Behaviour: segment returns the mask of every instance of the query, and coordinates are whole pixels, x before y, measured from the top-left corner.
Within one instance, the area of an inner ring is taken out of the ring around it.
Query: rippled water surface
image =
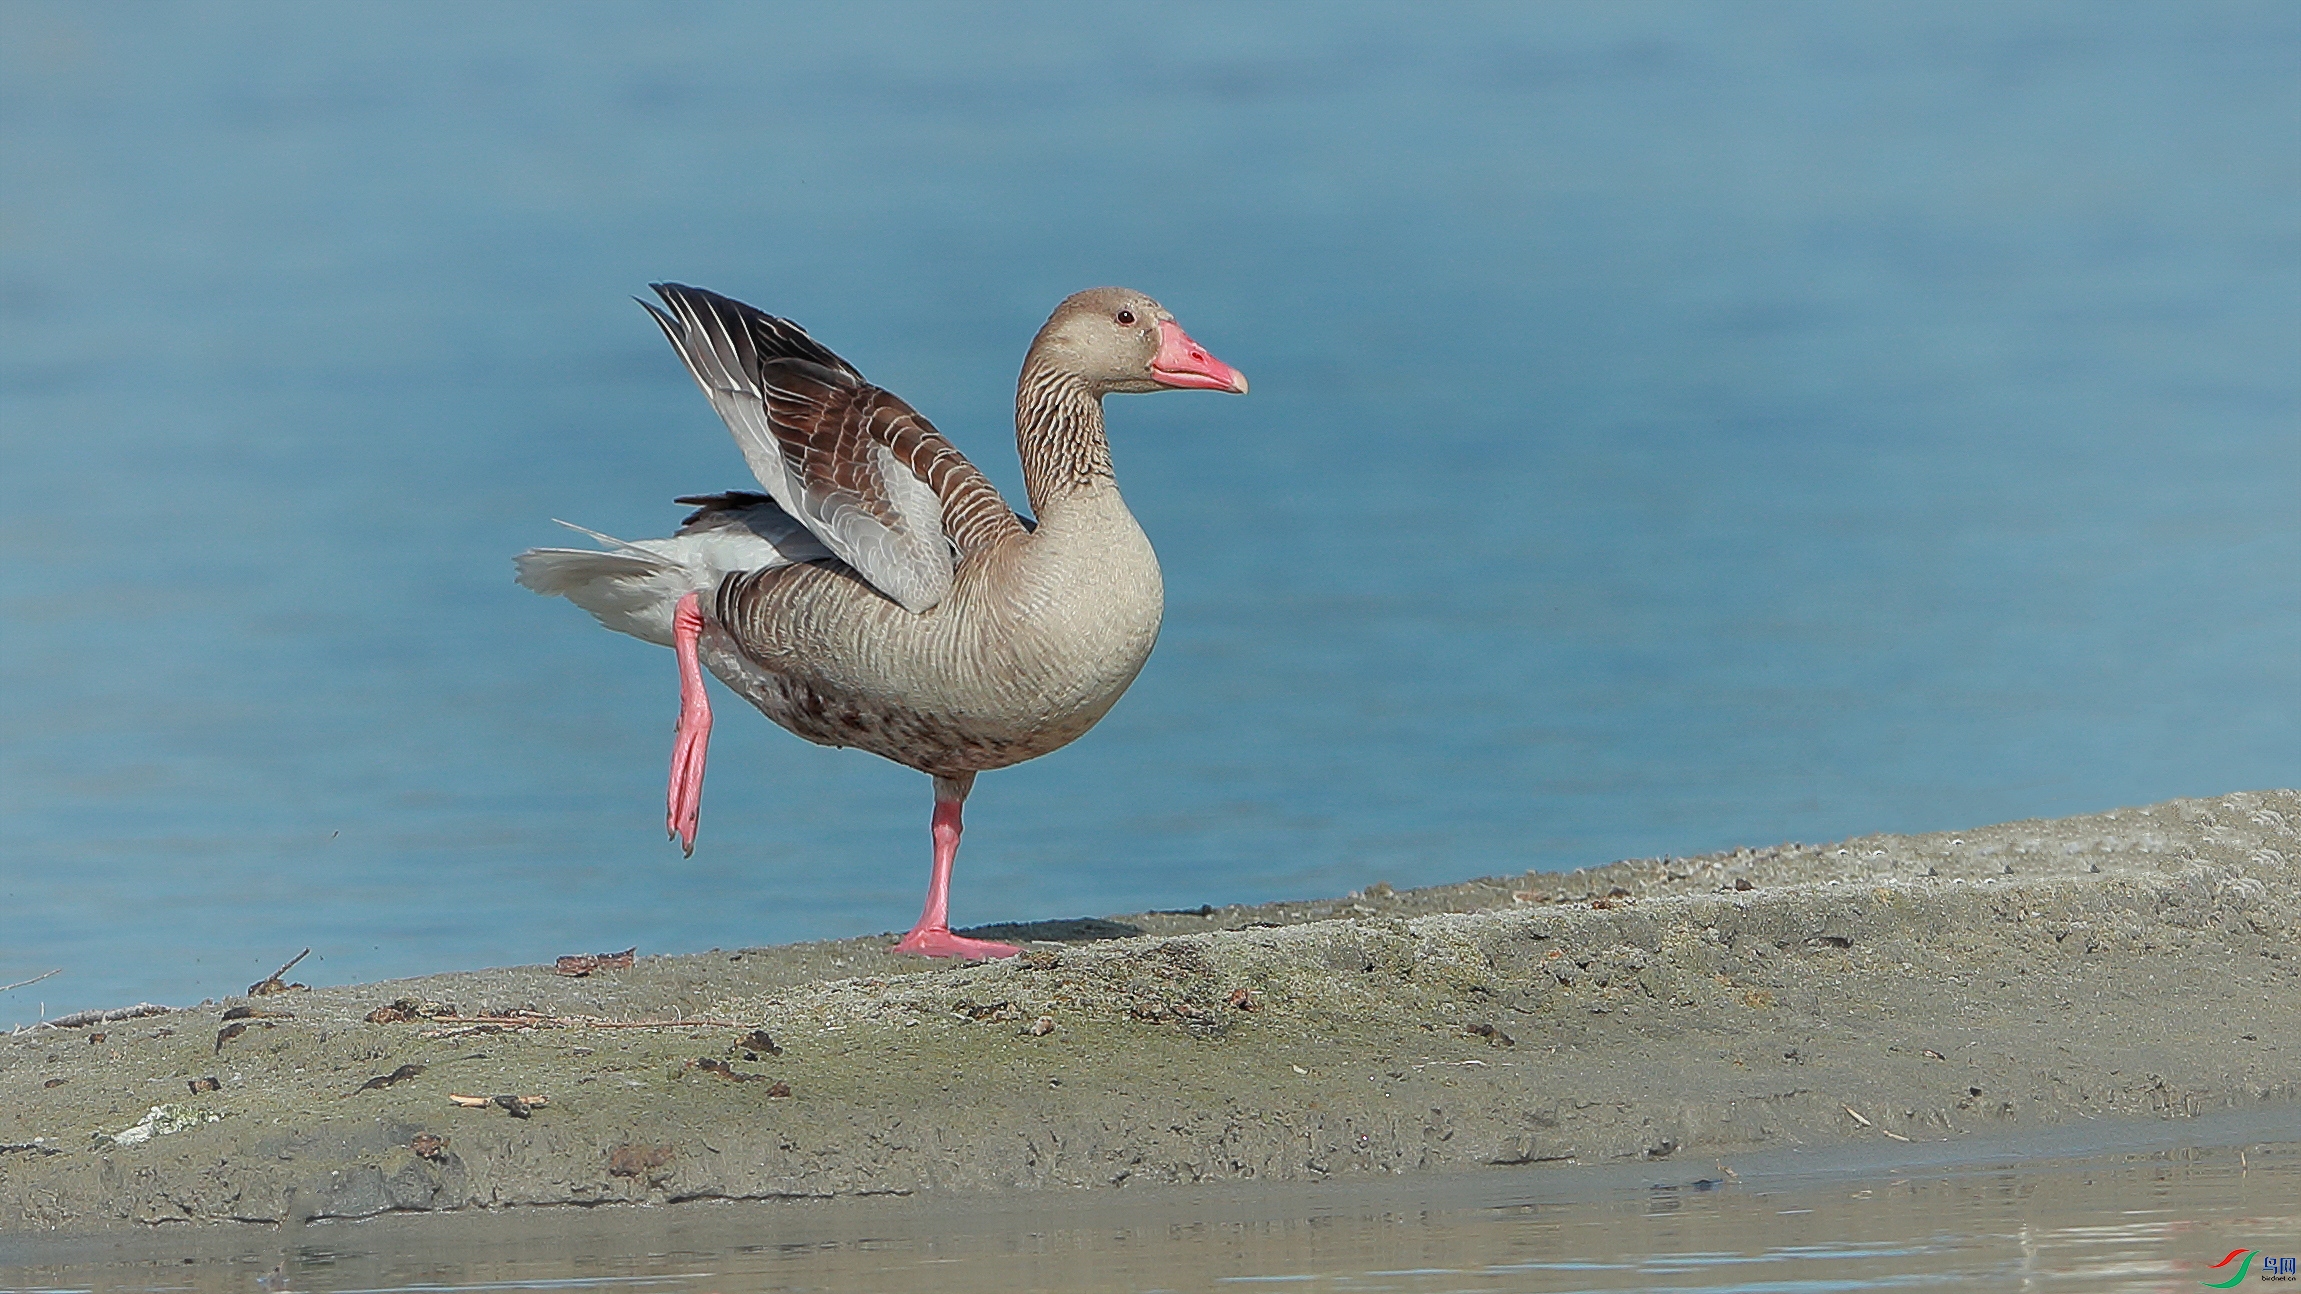
[[[308,944],[318,983],[623,947],[669,952],[902,927],[914,914],[927,860],[925,779],[866,756],[811,748],[724,700],[699,853],[683,861],[659,833],[675,682],[669,657],[511,585],[508,559],[566,518],[627,536],[663,533],[677,494],[747,485],[740,458],[629,294],[665,277],[714,286],[792,316],[938,422],[1016,498],[1010,382],[1031,331],[1067,291],[1117,281],[1158,294],[1255,392],[1113,400],[1119,476],[1166,566],[1166,636],[1134,691],[1086,741],[977,789],[953,916],[965,922],[1191,906],[1885,830],[1944,828],[2294,782],[2301,725],[2301,306],[2301,11],[2289,5],[1256,6],[72,5],[0,6],[0,983],[64,972],[0,997],[0,1025],[87,1006],[238,991]]]
[[[935,1289],[950,1294],[1029,1290],[1158,1291],[1706,1291],[1721,1294],[1826,1294],[1833,1291],[2030,1289],[2088,1294],[2197,1289],[2236,1270],[2209,1266],[2237,1249],[2252,1250],[2241,1288],[2262,1288],[2260,1258],[2301,1252],[2301,1130],[2289,1114],[2057,1130],[1987,1145],[1855,1147],[1706,1164],[1502,1172],[1433,1179],[1034,1197],[1001,1208],[970,1207],[927,1199],[580,1210],[314,1226],[291,1232],[158,1233],[98,1242],[0,1239],[0,1291],[471,1291],[512,1289],[774,1291]]]

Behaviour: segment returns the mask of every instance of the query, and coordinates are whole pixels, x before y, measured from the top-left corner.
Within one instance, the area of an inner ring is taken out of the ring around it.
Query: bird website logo
[[[2220,1289],[2233,1288],[2241,1283],[2251,1266],[2257,1251],[2249,1249],[2235,1249],[2211,1266],[2211,1270],[2231,1269],[2225,1279],[2200,1281],[2207,1287]],[[2301,1258],[2290,1256],[2261,1256],[2259,1280],[2284,1282],[2300,1280]]]

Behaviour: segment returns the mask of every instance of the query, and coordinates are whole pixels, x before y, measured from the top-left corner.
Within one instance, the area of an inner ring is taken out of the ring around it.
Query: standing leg
[[[920,921],[892,950],[936,957],[997,958],[1017,955],[1021,949],[1004,943],[966,938],[950,933],[947,917],[949,883],[962,830],[962,806],[975,778],[971,771],[958,778],[935,777],[935,808],[932,824],[934,859],[929,890]]]
[[[679,601],[674,614],[674,644],[680,671],[680,709],[667,796],[667,830],[681,841],[685,854],[691,858],[697,833],[701,790],[712,718],[697,651],[703,621],[696,592],[689,592]]]

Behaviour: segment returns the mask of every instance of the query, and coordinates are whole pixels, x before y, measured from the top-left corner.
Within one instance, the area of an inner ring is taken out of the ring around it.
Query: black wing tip
[[[635,296],[631,298],[650,314],[667,336],[676,344],[685,331],[684,327],[662,308],[654,303]]]
[[[774,501],[770,495],[754,491],[731,490],[714,494],[679,496],[672,501],[679,504],[723,508],[741,508]]]
[[[731,336],[742,336],[766,359],[797,359],[842,372],[859,384],[866,381],[853,365],[817,341],[801,325],[731,297],[706,289],[668,281],[648,284],[674,314],[691,314],[714,319]],[[665,313],[643,299],[635,298],[662,322]]]
[[[723,328],[727,325],[723,315],[731,314],[738,320],[749,307],[717,293],[674,282],[656,282],[648,285],[662,303],[662,307],[641,297],[633,297],[671,333],[676,326],[675,337],[689,330],[688,318],[720,320]],[[741,331],[739,326],[728,331]]]
[[[674,282],[653,282],[648,285],[662,303],[674,313],[717,314],[723,307],[733,307],[739,313],[750,308],[712,291]],[[660,318],[665,311],[641,296],[633,299]]]
[[[780,513],[780,507],[770,495],[751,491],[732,490],[716,494],[680,496],[673,501],[685,505],[697,505],[696,510],[682,520],[680,527],[681,533],[718,514],[742,512],[762,506],[775,506]]]
[[[724,314],[737,321],[753,316],[763,317],[792,327],[796,327],[736,298],[708,289],[670,281],[649,283],[649,287],[665,304],[677,309],[684,308],[717,314]]]

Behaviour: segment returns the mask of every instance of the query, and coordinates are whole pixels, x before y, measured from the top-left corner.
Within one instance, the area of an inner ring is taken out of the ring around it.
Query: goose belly
[[[1003,767],[1047,753],[1075,740],[1104,716],[1137,676],[1156,641],[1163,610],[1163,589],[1146,541],[1136,561],[1107,561],[1090,570],[1050,561],[1023,567],[999,582],[961,579],[951,598],[925,615],[913,615],[874,595],[836,615],[796,615],[773,652],[749,654],[715,624],[701,644],[705,666],[780,726],[818,744],[864,749],[931,774],[948,775]],[[805,612],[808,598],[796,597],[792,609]]]

